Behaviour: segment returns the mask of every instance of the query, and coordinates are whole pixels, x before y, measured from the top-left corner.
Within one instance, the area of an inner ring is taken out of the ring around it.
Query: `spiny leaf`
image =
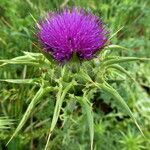
[[[90,103],[89,101],[88,103],[88,99],[84,96],[82,97],[76,97],[80,103],[83,109],[84,110],[82,111],[86,113],[87,121],[89,128],[90,137],[91,145],[91,150],[93,150],[93,146],[94,134],[94,123],[93,114],[92,107]]]
[[[128,71],[123,68],[122,66],[116,64],[108,66],[108,68],[113,68],[125,74],[135,82],[136,82],[134,78],[130,75]]]
[[[10,141],[14,138],[21,129],[29,117],[29,116],[31,113],[38,100],[47,92],[48,92],[52,89],[50,88],[44,89],[42,85],[39,90],[34,97],[28,107],[20,122],[15,131],[8,142],[7,141],[7,145],[8,145]]]
[[[122,46],[118,45],[110,45],[105,47],[107,49],[115,49],[113,50],[117,49],[126,50],[130,50]]]
[[[81,77],[86,80],[90,82],[92,82],[92,80],[88,74],[87,74],[82,70],[81,69],[79,73],[80,77]]]
[[[43,55],[39,53],[36,53],[24,52],[25,55],[24,56],[20,56],[10,59],[8,59],[0,60],[0,63],[2,63],[0,66],[4,66],[8,64],[24,64],[35,65],[39,65],[39,60],[40,60],[45,57],[42,57]]]
[[[116,90],[107,83],[105,81],[105,84],[100,84],[96,83],[98,87],[102,89],[104,91],[113,96],[114,98],[122,108],[132,119],[143,136],[144,136],[144,135],[141,129],[134,116],[132,112],[124,100]]]
[[[70,89],[75,83],[75,81],[72,81],[71,83],[66,86],[64,90],[63,91],[63,87],[60,81],[59,86],[59,91],[58,91],[56,103],[53,116],[52,120],[49,134],[45,148],[45,150],[47,150],[49,142],[52,132],[54,129],[56,125],[57,121],[59,117],[60,112],[62,105],[64,99],[67,93]]]
[[[131,57],[118,57],[120,58],[109,59],[111,60],[106,60],[104,61],[103,66],[113,65],[114,64],[126,62],[133,61],[150,61],[150,58],[145,58]]]
[[[39,65],[39,63],[28,60],[14,60],[10,59],[12,60],[0,60],[0,63],[2,63],[0,66],[0,67],[4,66],[8,64],[23,64],[34,65],[35,66]]]
[[[31,56],[35,58],[40,58],[44,56],[40,53],[36,53],[23,51],[24,54],[31,57]]]
[[[20,84],[37,84],[38,83],[38,79],[0,79],[0,81],[5,82],[13,83]]]

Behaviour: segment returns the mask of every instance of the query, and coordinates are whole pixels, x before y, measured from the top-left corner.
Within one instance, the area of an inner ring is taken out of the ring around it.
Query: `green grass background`
[[[123,29],[110,41],[114,44],[118,44],[127,48],[129,50],[117,51],[112,52],[114,55],[127,56],[150,57],[150,0],[66,0],[0,0],[0,59],[10,59],[14,57],[22,55],[23,51],[34,52],[39,52],[39,49],[32,43],[36,43],[35,31],[35,23],[32,16],[37,20],[41,19],[47,11],[54,11],[67,6],[79,6],[87,9],[100,16],[104,21],[110,30],[111,35],[121,28]],[[139,121],[146,136],[146,138],[143,137],[137,129],[132,120],[120,112],[112,102],[110,106],[111,99],[108,95],[101,92],[97,96],[100,101],[93,105],[95,121],[94,128],[95,136],[94,140],[95,150],[150,150],[150,67],[150,63],[136,62],[122,64],[137,82],[137,84],[132,83],[132,81],[125,77],[125,81],[118,81],[118,83],[114,85],[122,96],[126,101],[135,115],[137,120]],[[42,104],[36,106],[27,122],[17,137],[16,136],[7,147],[5,146],[18,124],[33,97],[37,91],[37,87],[33,85],[16,84],[3,82],[0,81],[0,117],[5,117],[6,123],[0,130],[0,150],[8,149],[9,150],[39,150],[44,149],[46,142],[51,120],[53,114],[55,102],[52,100],[56,97],[52,95],[48,95],[41,100]],[[68,101],[64,106],[66,109],[64,116],[65,124],[63,128],[59,128],[62,124],[58,122],[53,136],[48,149],[57,150],[86,150],[90,148],[89,143],[89,135],[85,121],[85,113],[79,115],[78,111],[72,113],[71,109],[76,104],[72,102]],[[24,65],[8,65],[4,67],[0,67],[0,79],[21,79],[37,77],[41,76],[41,72],[36,68]]]

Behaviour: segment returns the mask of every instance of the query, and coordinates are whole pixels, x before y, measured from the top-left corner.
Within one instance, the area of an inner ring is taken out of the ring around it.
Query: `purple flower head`
[[[70,60],[74,54],[81,60],[88,60],[94,57],[95,53],[99,51],[105,46],[107,41],[108,41],[108,31],[106,30],[104,25],[102,21],[96,16],[82,9],[74,8],[72,9],[66,9],[60,12],[54,13],[49,13],[47,17],[42,21],[38,24],[39,29],[38,34],[39,41],[40,41],[43,47],[44,52],[48,53],[49,54],[57,61],[61,63],[63,63]]]

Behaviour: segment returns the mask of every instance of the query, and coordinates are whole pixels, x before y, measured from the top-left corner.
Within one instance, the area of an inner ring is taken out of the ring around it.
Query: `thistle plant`
[[[71,9],[65,9],[59,12],[50,12],[44,19],[37,23],[37,35],[40,45],[41,53],[24,52],[24,55],[8,60],[0,60],[0,66],[4,66],[8,64],[20,64],[33,66],[41,70],[41,77],[33,79],[4,79],[0,81],[16,83],[33,84],[40,88],[34,96],[21,120],[14,133],[8,142],[9,143],[19,132],[29,118],[35,106],[43,101],[41,97],[51,94],[55,95],[56,99],[53,117],[49,125],[50,129],[48,134],[47,143],[44,149],[48,149],[48,145],[55,128],[58,120],[61,116],[62,104],[68,99],[71,101],[75,101],[81,106],[82,112],[86,113],[87,123],[89,128],[90,144],[91,150],[93,149],[94,131],[94,119],[92,106],[94,94],[100,90],[105,92],[115,100],[111,103],[117,102],[118,106],[127,114],[131,117],[133,121],[143,135],[142,130],[138,124],[132,112],[124,100],[117,91],[111,84],[109,76],[112,73],[108,72],[113,69],[117,72],[125,74],[128,77],[133,81],[133,79],[130,75],[120,64],[125,62],[134,61],[148,61],[148,58],[126,57],[112,56],[111,51],[115,49],[126,49],[120,46],[110,44],[110,40],[115,36],[115,32],[112,37],[111,35],[100,18],[90,12],[83,9],[75,8]],[[62,128],[66,121],[62,122]]]

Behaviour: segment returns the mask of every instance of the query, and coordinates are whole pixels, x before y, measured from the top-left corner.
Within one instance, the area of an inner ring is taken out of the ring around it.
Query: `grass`
[[[134,57],[146,58],[150,56],[150,40],[150,19],[149,0],[99,0],[84,0],[80,1],[66,0],[27,0],[23,1],[19,0],[1,0],[0,5],[0,60],[0,149],[17,150],[35,149],[40,150],[45,148],[48,135],[51,134],[50,139],[47,145],[47,149],[58,150],[86,150],[92,148],[95,150],[118,150],[122,149],[133,150],[148,150],[150,146],[150,133],[149,129],[150,111],[150,80],[149,76],[150,72],[150,63],[142,61],[126,62],[119,64],[121,66],[110,66],[105,73],[105,77],[110,85],[115,88],[128,105],[145,135],[145,138],[141,134],[130,117],[123,112],[121,107],[118,107],[117,100],[100,88],[98,89],[90,84],[89,77],[85,77],[81,71],[80,78],[70,73],[59,67],[55,67],[44,59],[37,47],[37,40],[35,36],[36,31],[34,18],[38,21],[47,11],[54,10],[68,6],[79,6],[90,10],[102,17],[110,30],[111,35],[116,34],[110,39],[113,45],[102,57],[107,57],[107,54],[113,58],[113,56],[128,57]],[[90,77],[90,80],[100,82],[100,78],[93,76],[97,71],[96,67],[92,69],[93,64],[99,62],[94,62],[90,64],[85,63],[85,70]],[[50,85],[48,93],[36,99],[37,95],[41,92],[41,88],[46,88]],[[6,144],[15,132],[17,127],[17,134],[6,147]],[[71,78],[77,79],[81,84],[75,83]],[[112,59],[104,64],[112,64]],[[74,86],[70,87],[69,82],[73,82]],[[22,118],[26,119],[18,126]],[[87,85],[82,92],[83,85]],[[121,45],[116,48],[115,45]],[[124,68],[129,72],[121,69]],[[115,70],[119,68],[119,72]],[[86,79],[83,81],[83,76]]]

